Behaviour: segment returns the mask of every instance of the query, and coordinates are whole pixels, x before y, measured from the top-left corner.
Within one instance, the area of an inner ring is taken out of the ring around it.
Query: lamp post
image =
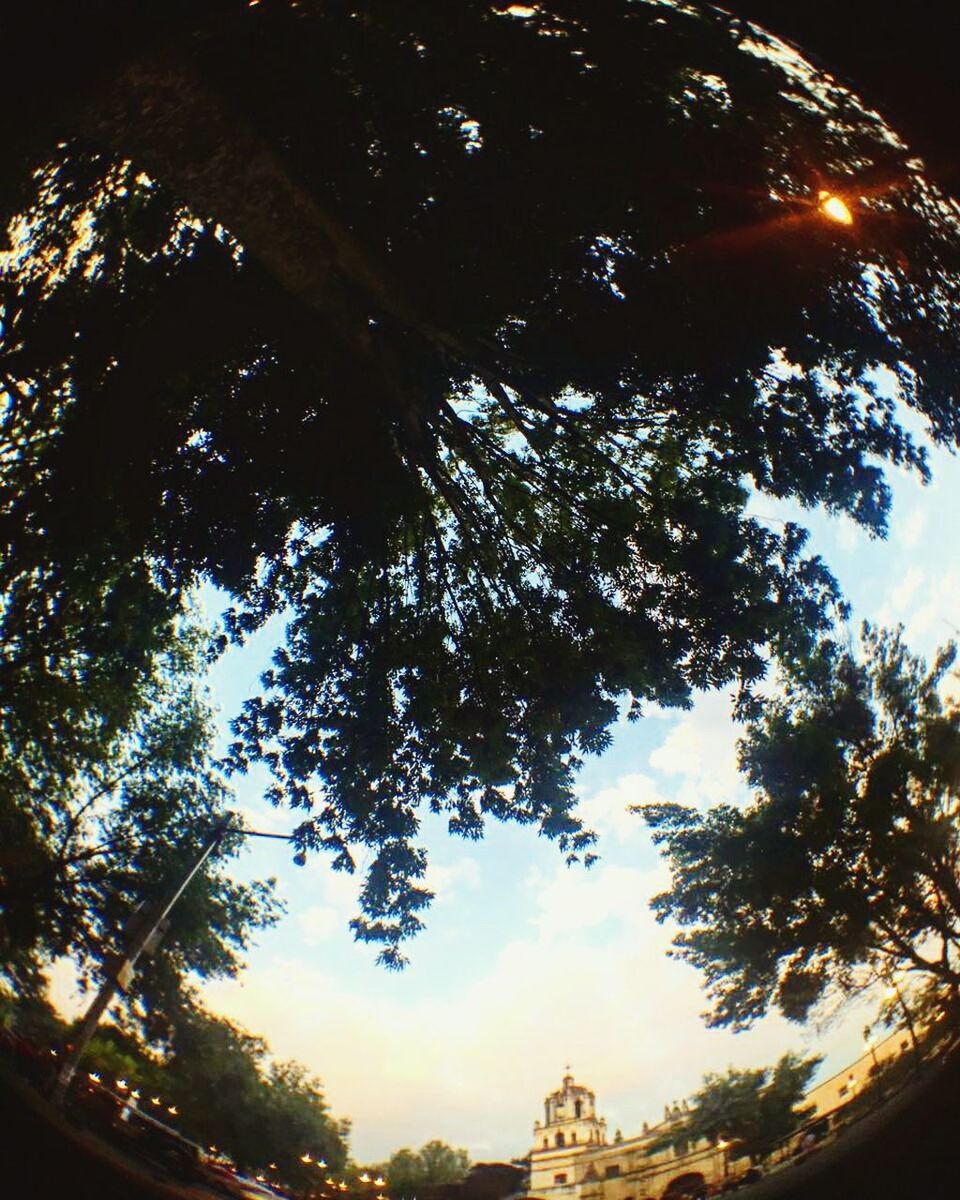
[[[290,842],[292,835],[268,833],[244,829],[230,824],[230,818],[224,818],[212,829],[199,854],[168,894],[152,919],[145,920],[132,939],[121,961],[110,970],[88,1010],[78,1031],[74,1047],[59,1072],[52,1095],[53,1102],[57,1107],[63,1104],[80,1061],[102,1018],[118,990],[126,990],[133,978],[136,962],[148,947],[156,944],[171,911],[187,887],[210,856],[216,852],[228,834],[273,838]]]

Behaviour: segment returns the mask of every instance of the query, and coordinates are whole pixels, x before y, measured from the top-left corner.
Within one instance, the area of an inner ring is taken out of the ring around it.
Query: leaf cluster
[[[656,1149],[669,1145],[684,1149],[703,1140],[715,1145],[722,1141],[728,1145],[731,1156],[749,1156],[753,1163],[761,1161],[784,1138],[801,1125],[812,1110],[799,1107],[821,1060],[820,1056],[803,1059],[788,1052],[773,1067],[742,1070],[731,1068],[723,1075],[706,1074],[702,1087],[694,1094],[680,1119],[672,1121],[664,1132],[652,1145]]]
[[[674,805],[647,806],[643,814],[672,866],[671,888],[652,901],[659,919],[679,922],[675,953],[704,971],[713,1005],[710,1022],[744,1027],[775,1005],[788,1018],[802,1021],[831,986],[849,993],[857,988],[866,968],[886,978],[900,969],[955,996],[960,975],[957,953],[960,924],[958,789],[960,785],[960,710],[942,695],[942,684],[955,656],[952,644],[941,651],[930,669],[907,649],[900,633],[864,627],[861,654],[832,645],[782,680],[783,685],[750,724],[740,747],[741,764],[755,793],[746,808],[722,806],[704,813]]]
[[[393,1153],[388,1162],[377,1169],[386,1177],[389,1195],[393,1200],[411,1200],[433,1187],[461,1182],[471,1166],[467,1150],[454,1148],[439,1140],[428,1141],[418,1152],[405,1148]]]
[[[125,633],[137,634],[138,617],[121,613],[108,631],[119,643],[116,661],[97,657],[79,635],[32,660],[23,655],[6,660],[17,687],[0,694],[0,970],[22,992],[43,991],[45,970],[57,957],[70,957],[86,986],[126,945],[124,926],[139,905],[159,904],[200,853],[212,827],[225,816],[230,795],[223,775],[212,767],[213,718],[199,681],[207,637],[201,629],[183,620],[150,632],[157,639],[130,668],[123,645]],[[176,995],[188,973],[209,977],[234,975],[254,930],[273,924],[280,912],[271,883],[238,884],[230,879],[221,860],[207,863],[177,904],[159,958],[141,960],[135,984],[124,1000],[130,1018],[149,1022],[152,1008]],[[237,854],[240,844],[232,838],[223,847],[228,855]],[[6,643],[18,654],[14,637]]]
[[[589,860],[593,838],[574,812],[573,778],[584,756],[605,749],[620,706],[686,705],[695,689],[734,684],[745,707],[770,658],[801,660],[842,608],[836,583],[795,526],[772,532],[748,508],[754,490],[845,513],[881,534],[889,501],[883,463],[927,473],[923,452],[897,420],[898,402],[923,415],[935,442],[956,443],[957,210],[928,184],[908,150],[853,96],[753,29],[712,8],[557,0],[523,14],[486,3],[319,3],[275,3],[170,18],[153,59],[133,17],[124,24],[129,59],[89,102],[79,134],[67,114],[32,175],[3,263],[0,343],[2,522],[15,604],[42,643],[59,635],[44,596],[72,618],[61,637],[94,665],[98,629],[132,662],[159,639],[182,592],[205,579],[233,594],[226,635],[239,642],[275,614],[288,620],[286,641],[262,686],[237,719],[231,769],[263,761],[276,775],[272,798],[303,812],[297,850],[326,849],[338,869],[353,870],[358,849],[372,852],[355,929],[395,967],[429,900],[418,833],[422,808],[446,814],[452,833],[477,838],[490,817],[529,823],[569,856]],[[826,222],[817,206],[823,187],[848,195],[857,215],[850,229]],[[127,87],[147,89],[127,127],[105,100]],[[232,150],[246,156],[245,184],[215,168]],[[136,620],[118,620],[109,606],[136,590]],[[171,145],[143,112],[181,123]],[[35,703],[59,706],[45,676]]]

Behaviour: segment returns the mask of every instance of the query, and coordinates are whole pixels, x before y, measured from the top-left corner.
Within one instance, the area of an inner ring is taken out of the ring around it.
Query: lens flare
[[[822,213],[830,219],[838,223],[848,225],[852,224],[853,218],[851,210],[842,198],[834,194],[823,191],[819,195],[820,202],[819,206]]]

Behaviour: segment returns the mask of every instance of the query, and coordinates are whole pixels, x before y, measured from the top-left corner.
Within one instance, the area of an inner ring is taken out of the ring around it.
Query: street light
[[[729,1156],[728,1152],[731,1143],[721,1137],[717,1143],[717,1148],[720,1149],[723,1155],[723,1175],[726,1180],[729,1172]]]
[[[157,941],[171,911],[189,884],[209,857],[218,850],[224,839],[230,834],[238,834],[245,837],[262,837],[288,841],[293,841],[292,835],[248,830],[240,826],[231,825],[229,817],[222,820],[212,829],[197,858],[160,906],[157,915],[146,921],[134,937],[121,960],[109,972],[86,1014],[77,1035],[74,1048],[59,1072],[52,1095],[53,1103],[58,1106],[62,1105],[81,1059],[100,1021],[118,990],[126,990],[133,978],[135,965],[141,954]]]

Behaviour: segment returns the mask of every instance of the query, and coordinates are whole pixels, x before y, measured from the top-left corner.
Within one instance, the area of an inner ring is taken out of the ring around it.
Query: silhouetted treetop
[[[448,813],[453,831],[479,837],[486,814],[533,823],[574,854],[591,843],[573,812],[572,779],[581,755],[604,748],[620,701],[686,704],[692,689],[737,682],[747,693],[771,655],[797,657],[831,620],[837,587],[795,526],[772,532],[746,511],[751,489],[846,513],[882,532],[888,504],[884,462],[926,470],[922,451],[897,422],[898,403],[922,413],[934,441],[956,443],[957,211],[925,181],[906,147],[851,95],[755,28],[700,6],[618,0],[501,7],[475,3],[263,3],[167,12],[152,37],[129,15],[112,59],[96,58],[95,87],[72,81],[71,107],[45,113],[51,139],[42,155],[39,123],[18,144],[36,169],[4,270],[2,374],[10,575],[28,596],[35,571],[66,595],[109,563],[147,562],[163,595],[208,579],[233,593],[228,632],[240,639],[273,612],[290,616],[286,647],[238,722],[234,766],[263,758],[277,773],[275,797],[307,810],[300,836],[349,870],[355,845],[375,847],[358,934],[395,944],[418,927],[424,857],[415,842],[420,804]],[[852,221],[831,221],[820,206],[826,194],[843,198]]]

